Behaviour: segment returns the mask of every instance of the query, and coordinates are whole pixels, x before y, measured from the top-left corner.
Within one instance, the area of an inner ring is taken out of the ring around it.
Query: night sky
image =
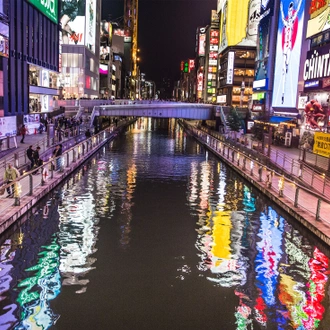
[[[179,79],[180,71],[180,61],[190,58],[195,58],[195,33],[197,27],[209,25],[211,17],[211,10],[217,8],[217,0],[139,0],[139,30],[138,45],[140,49],[140,56],[141,60],[140,67],[142,72],[146,73],[146,80],[153,80],[158,84],[162,78],[168,78],[174,81]],[[108,19],[115,20],[123,15],[124,0],[102,0],[102,19]]]

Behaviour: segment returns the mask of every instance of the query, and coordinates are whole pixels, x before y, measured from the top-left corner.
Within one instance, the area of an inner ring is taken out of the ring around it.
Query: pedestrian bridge
[[[208,104],[189,103],[171,102],[137,102],[131,101],[124,104],[98,105],[93,107],[91,118],[91,123],[96,116],[110,116],[114,117],[127,116],[144,117],[167,118],[176,118],[200,120],[206,120],[215,119],[215,106]]]

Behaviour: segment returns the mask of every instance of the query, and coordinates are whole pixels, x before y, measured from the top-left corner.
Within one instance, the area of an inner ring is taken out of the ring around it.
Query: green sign
[[[57,24],[58,22],[58,0],[27,0],[34,6],[47,17],[55,23]]]

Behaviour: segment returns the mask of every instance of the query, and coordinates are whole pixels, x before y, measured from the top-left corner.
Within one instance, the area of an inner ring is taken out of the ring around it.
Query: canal
[[[206,150],[180,128],[174,120],[140,119],[123,134],[107,145],[46,199],[40,202],[37,212],[29,217],[17,231],[4,234],[1,241],[0,280],[0,329],[114,329],[118,330],[167,329],[213,330],[250,329],[330,329],[329,253],[316,239],[297,224],[217,158]]]

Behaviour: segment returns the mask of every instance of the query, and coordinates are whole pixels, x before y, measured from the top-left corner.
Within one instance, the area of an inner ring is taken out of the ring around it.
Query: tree
[[[242,127],[241,119],[238,113],[235,108],[232,107],[227,117],[227,123],[231,130],[231,131],[238,132]]]

